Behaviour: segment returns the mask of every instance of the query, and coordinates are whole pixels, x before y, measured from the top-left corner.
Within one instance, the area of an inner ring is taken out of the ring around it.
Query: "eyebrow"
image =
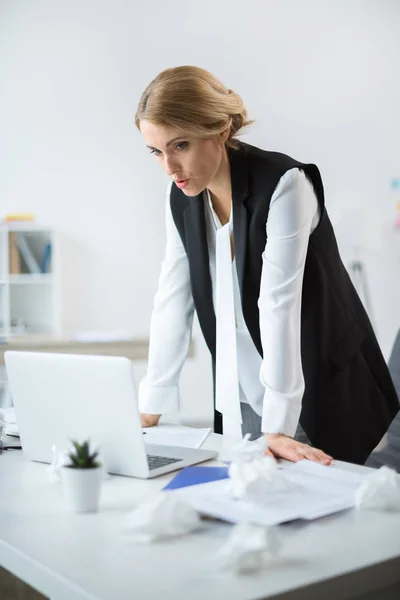
[[[166,147],[168,147],[173,143],[180,139],[184,139],[184,136],[179,136],[170,140],[166,143]],[[155,150],[159,150],[151,146],[146,146],[150,149]]]

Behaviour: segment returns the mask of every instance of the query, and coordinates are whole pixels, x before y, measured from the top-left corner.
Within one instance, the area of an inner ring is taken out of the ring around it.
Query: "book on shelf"
[[[27,237],[24,233],[11,231],[8,235],[9,255],[9,275],[15,275],[27,273],[32,274],[42,274],[49,273],[51,269],[51,265],[52,245],[50,241],[44,243],[40,258],[36,249],[36,254],[34,253]]]
[[[41,273],[45,273],[49,272],[50,268],[51,256],[52,246],[50,242],[49,242],[45,244],[45,245],[40,265]]]
[[[9,232],[9,274],[21,274],[21,262],[19,250],[17,246],[16,240],[16,236],[15,232]]]
[[[16,242],[22,258],[26,266],[29,273],[34,274],[40,274],[41,272],[40,266],[30,247],[24,234],[20,232],[16,232]]]

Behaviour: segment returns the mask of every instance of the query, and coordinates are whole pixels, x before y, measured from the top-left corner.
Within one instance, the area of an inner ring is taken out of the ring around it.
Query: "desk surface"
[[[202,531],[180,539],[150,544],[135,544],[124,532],[124,523],[127,513],[140,502],[154,496],[173,475],[146,481],[114,476],[104,482],[100,513],[77,516],[64,511],[60,483],[49,483],[46,466],[26,461],[19,451],[0,454],[0,564],[46,595],[56,600],[126,600],[132,598],[154,600],[211,600],[225,598],[236,600],[271,598],[283,600],[335,600],[364,597],[366,592],[379,594],[367,598],[391,599],[399,597],[394,590],[400,585],[400,513],[389,513],[348,511],[309,523],[299,522],[280,526],[278,532],[282,545],[281,557],[277,565],[253,576],[238,576],[216,569],[214,557],[232,529],[228,524],[206,521]],[[221,437],[212,434],[203,446],[217,449],[221,444]],[[358,471],[361,467],[337,464]],[[390,585],[392,591],[382,593]]]

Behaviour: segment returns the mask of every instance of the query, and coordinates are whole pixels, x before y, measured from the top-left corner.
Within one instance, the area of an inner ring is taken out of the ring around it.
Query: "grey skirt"
[[[261,428],[261,418],[253,409],[249,404],[245,403],[241,403],[241,411],[243,424],[242,425],[242,432],[243,436],[248,433],[250,434],[250,440],[254,440],[258,438],[262,435]],[[310,445],[310,441],[299,423],[294,438],[295,439],[303,443]]]

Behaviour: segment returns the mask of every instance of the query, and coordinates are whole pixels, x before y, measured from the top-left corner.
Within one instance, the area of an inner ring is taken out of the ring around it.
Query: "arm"
[[[194,306],[191,290],[188,259],[183,245],[172,216],[170,206],[170,197],[171,183],[168,187],[166,201],[166,248],[157,290],[154,301],[154,306],[151,319],[149,352],[147,372],[139,387],[139,411],[145,415],[159,415],[165,412],[174,412],[180,409],[179,386],[179,378],[188,352],[193,324]],[[145,424],[156,424],[158,417],[154,422],[147,422],[142,418]]]
[[[310,233],[318,222],[318,202],[312,186],[304,174],[296,168],[287,172],[281,179],[271,200],[267,225],[267,242],[263,257],[263,264],[259,299],[261,339],[264,351],[264,357],[260,372],[260,378],[265,388],[262,419],[262,431],[267,434],[268,443],[271,449],[278,438],[285,438],[286,446],[289,439],[297,457],[283,456],[290,459],[311,458],[311,454],[298,456],[299,451],[305,449],[309,452],[310,447],[290,439],[286,436],[294,437],[298,424],[304,387],[304,380],[301,361],[301,306],[303,277]]]

